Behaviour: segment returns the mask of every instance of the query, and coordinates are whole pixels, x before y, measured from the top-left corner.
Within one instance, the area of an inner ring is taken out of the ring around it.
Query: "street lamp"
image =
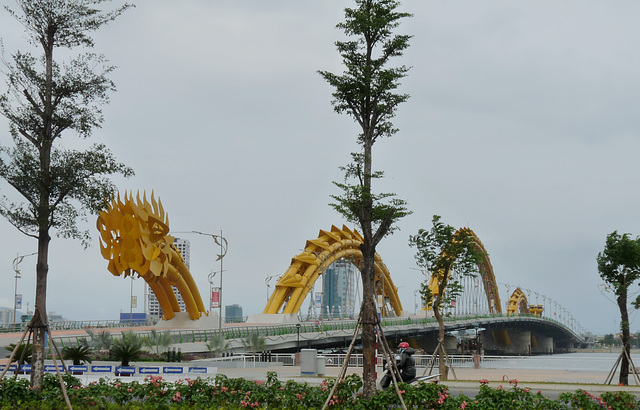
[[[13,267],[15,274],[14,300],[14,323],[18,322],[17,321],[17,284],[18,280],[21,276],[20,277],[20,272],[17,266],[22,262],[25,257],[32,256],[37,254],[37,252],[33,253],[24,255],[18,255],[13,261]]]
[[[277,276],[278,275],[270,275],[272,276],[268,276],[265,280],[265,284],[267,289],[266,299],[268,303],[269,300],[269,294],[270,282],[273,278]]]
[[[300,332],[301,324],[299,323],[296,324],[297,334],[297,351],[300,352]]]
[[[219,318],[219,329],[222,329],[222,300],[223,266],[223,259],[227,252],[228,246],[227,239],[222,236],[222,229],[219,235],[212,234],[195,231],[191,231],[194,233],[206,236],[212,237],[215,243],[220,246],[220,252],[217,256],[216,261],[219,260],[220,262],[220,278],[219,301],[219,307],[220,311]],[[211,284],[214,277],[211,274],[209,278]],[[211,305],[211,298],[212,296],[210,291],[210,307]]]

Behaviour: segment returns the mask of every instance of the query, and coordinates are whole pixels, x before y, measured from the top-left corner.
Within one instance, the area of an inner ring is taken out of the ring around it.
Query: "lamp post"
[[[32,253],[24,255],[18,255],[13,261],[13,267],[15,274],[14,300],[14,324],[17,320],[16,316],[17,314],[17,284],[18,280],[21,276],[20,277],[20,272],[17,266],[22,262],[25,257],[32,256],[37,254],[37,252]]]
[[[301,324],[299,323],[296,324],[297,334],[297,352],[300,352],[300,332]]]
[[[227,239],[222,236],[222,229],[219,235],[212,234],[195,231],[191,231],[201,235],[208,236],[212,237],[214,241],[220,248],[220,252],[217,256],[216,261],[220,260],[220,278],[219,301],[219,307],[220,311],[219,318],[219,329],[222,329],[222,295],[223,273],[223,259],[227,252],[228,247],[228,243]],[[214,277],[211,274],[209,278],[211,284]],[[211,305],[211,298],[212,296],[210,291],[210,307]]]
[[[270,282],[273,278],[277,276],[278,275],[270,275],[272,276],[268,276],[265,280],[265,284],[267,289],[266,299],[268,303],[269,300],[269,294]]]

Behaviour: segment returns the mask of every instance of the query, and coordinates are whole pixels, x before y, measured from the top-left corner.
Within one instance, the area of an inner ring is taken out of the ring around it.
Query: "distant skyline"
[[[405,310],[414,311],[415,290],[424,277],[416,267],[413,249],[408,246],[408,236],[429,225],[433,214],[441,215],[444,223],[472,228],[487,249],[499,283],[530,290],[562,304],[584,328],[598,334],[619,332],[620,316],[612,294],[602,287],[595,260],[612,230],[640,235],[640,178],[635,168],[640,147],[640,56],[638,52],[640,3],[628,0],[614,2],[541,0],[534,2],[447,0],[403,1],[402,10],[414,14],[399,25],[397,33],[413,35],[408,51],[393,63],[412,67],[399,89],[412,97],[399,107],[395,123],[400,132],[374,145],[374,167],[385,172],[385,178],[373,185],[376,192],[393,192],[407,201],[413,214],[399,221],[400,230],[382,240],[377,251],[389,269]],[[346,223],[328,205],[343,174],[338,168],[349,162],[359,128],[350,118],[333,113],[331,90],[316,70],[343,71],[334,43],[344,36],[336,27],[353,1],[248,0],[243,2],[158,0],[141,2],[95,34],[95,52],[102,53],[118,68],[111,76],[118,90],[104,110],[105,122],[87,142],[67,133],[60,141],[65,148],[84,147],[95,141],[107,144],[118,160],[134,168],[135,177],[115,180],[121,192],[141,190],[160,198],[169,216],[171,233],[197,231],[225,236],[230,244],[224,261],[223,304],[240,304],[245,314],[260,313],[266,304],[267,277],[283,275],[290,262],[319,231]],[[84,224],[94,238],[86,251],[79,243],[54,237],[51,245],[47,308],[72,320],[117,319],[120,312],[129,312],[130,281],[110,275],[100,254],[94,216]],[[5,284],[0,292],[0,306],[13,306],[13,258],[36,251],[36,242],[0,219],[0,276]],[[208,274],[220,268],[212,238],[179,233],[191,242],[191,269],[207,304]],[[26,42],[23,27],[0,8],[0,32],[6,57],[17,50],[38,52]],[[22,277],[17,284],[25,306],[34,302],[35,257],[26,257],[21,265]],[[144,282],[136,278],[132,291],[139,299],[137,312],[143,311]],[[7,120],[0,117],[0,145],[11,145]],[[16,199],[16,193],[0,180],[0,194]],[[637,310],[630,316],[632,333],[640,330]],[[506,287],[500,285],[501,299],[507,301]],[[111,10],[122,1],[102,3]],[[1,5],[15,6],[14,1],[0,0]],[[631,294],[638,294],[640,287],[632,285]],[[0,93],[6,90],[5,81],[0,81]]]

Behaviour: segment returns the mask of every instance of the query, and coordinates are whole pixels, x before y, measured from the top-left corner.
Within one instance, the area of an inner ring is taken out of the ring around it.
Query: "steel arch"
[[[303,252],[292,258],[290,266],[280,278],[263,312],[265,314],[275,314],[279,313],[294,314],[298,312],[316,280],[334,262],[343,258],[351,258],[357,267],[361,266],[362,254],[360,246],[363,242],[363,238],[356,230],[352,230],[343,225],[342,230],[333,225],[330,231],[321,230],[317,239],[308,240]],[[375,261],[376,292],[388,299],[395,315],[400,316],[402,312],[402,307],[396,288],[391,279],[389,271],[376,252]],[[383,316],[391,313],[383,311]]]

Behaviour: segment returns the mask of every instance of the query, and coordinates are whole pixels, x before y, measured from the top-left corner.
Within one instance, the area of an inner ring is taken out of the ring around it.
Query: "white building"
[[[162,311],[155,295],[147,284],[145,287],[145,294],[147,302],[147,314],[156,319],[162,318]],[[187,240],[175,237],[174,244],[183,258],[188,269],[190,269],[190,242]],[[181,311],[185,311],[185,304],[177,288],[174,286],[172,288],[180,307]]]

